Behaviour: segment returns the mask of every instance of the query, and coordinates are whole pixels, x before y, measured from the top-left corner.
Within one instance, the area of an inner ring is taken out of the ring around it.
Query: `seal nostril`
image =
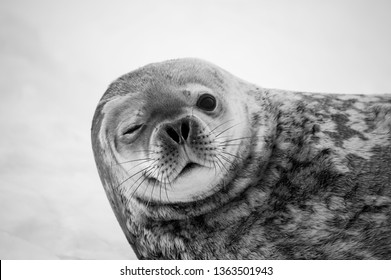
[[[181,142],[180,141],[180,138],[176,131],[171,127],[167,127],[166,130],[167,133],[170,137],[172,139],[177,143]]]
[[[189,129],[190,131],[189,125],[187,121],[183,121],[185,122],[182,122],[181,127],[181,133],[184,140],[187,140],[189,133]]]

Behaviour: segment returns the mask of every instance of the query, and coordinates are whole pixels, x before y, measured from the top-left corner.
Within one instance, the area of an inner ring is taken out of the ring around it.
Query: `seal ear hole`
[[[196,105],[201,109],[205,110],[206,111],[212,111],[216,108],[217,102],[216,103],[216,98],[210,94],[202,94],[198,100]]]
[[[123,132],[123,135],[127,135],[132,134],[138,130],[142,127],[142,124],[138,125],[136,125],[131,127],[127,129]]]

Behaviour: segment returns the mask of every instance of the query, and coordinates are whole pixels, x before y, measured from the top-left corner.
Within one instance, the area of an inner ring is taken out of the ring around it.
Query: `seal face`
[[[215,65],[196,59],[180,59],[147,65],[121,77],[111,84],[99,103],[94,116],[92,128],[93,151],[100,176],[113,210],[128,240],[139,258],[191,259],[264,258],[391,258],[391,96],[338,95],[303,93],[265,89],[241,80]],[[377,239],[377,244],[367,244],[367,235]]]
[[[110,97],[101,101],[104,116],[99,134],[99,147],[104,153],[111,152],[106,159],[117,179],[116,188],[130,198],[136,198],[149,204],[176,203],[195,201],[209,196],[223,187],[222,180],[230,177],[230,169],[234,168],[240,158],[237,154],[245,152],[239,145],[251,137],[241,98],[236,96],[235,89],[218,82],[210,83],[193,81],[187,77],[166,75],[162,70],[159,83],[154,79],[150,79],[140,86],[136,86],[124,95]],[[143,70],[148,74],[149,66],[135,74],[140,76]],[[227,103],[227,97],[237,101]],[[145,73],[143,78],[148,79]]]

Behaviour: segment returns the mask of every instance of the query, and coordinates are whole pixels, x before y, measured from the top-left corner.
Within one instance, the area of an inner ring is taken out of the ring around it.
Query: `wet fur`
[[[114,187],[118,182],[107,163],[112,154],[99,140],[101,125],[104,118],[104,101],[99,104],[93,120],[92,137],[94,153],[101,179],[116,216],[129,242],[140,259],[391,259],[391,96],[335,95],[303,93],[266,89],[238,80],[245,95],[249,122],[254,134],[248,147],[249,156],[242,162],[240,168],[232,169],[233,179],[226,183],[222,191],[201,201],[172,205],[146,204],[136,199],[130,200]],[[110,86],[104,98],[110,98],[118,94],[127,94],[130,87],[125,76]],[[267,146],[259,147],[258,131],[266,126],[270,129],[264,138]],[[222,72],[207,64],[215,79],[225,80]],[[184,63],[197,63],[191,60]],[[174,68],[173,73],[181,70]]]

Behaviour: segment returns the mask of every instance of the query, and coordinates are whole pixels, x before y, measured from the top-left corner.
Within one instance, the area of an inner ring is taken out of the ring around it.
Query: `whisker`
[[[236,155],[235,155],[223,150],[221,150],[222,153],[232,156],[241,160],[245,160],[245,159]]]
[[[142,177],[143,179],[143,174],[140,174],[136,181],[128,188],[126,188],[124,192],[125,192],[125,194],[131,198],[132,198],[135,192],[134,187],[136,185],[135,182],[138,182]],[[130,193],[130,197],[129,195]]]
[[[168,202],[170,202],[170,201],[167,190],[166,183],[164,186],[165,192]],[[172,189],[171,181],[167,178],[168,181],[171,189]]]
[[[238,143],[234,143],[232,144],[219,144],[216,146],[222,146],[226,147],[231,146],[239,146],[242,144]]]
[[[141,183],[147,179],[148,177],[152,176],[154,172],[156,169],[156,167],[152,167],[152,166],[150,167],[154,169],[151,171],[152,170],[146,171],[149,173],[147,174],[146,172],[145,177],[144,179]],[[143,196],[144,198],[147,190],[147,189],[146,187],[143,194]]]
[[[217,165],[221,173],[222,171],[223,173],[223,168],[221,166],[219,162],[215,161],[215,162]]]
[[[147,149],[143,149],[145,150],[136,150],[132,151],[132,153],[136,153],[143,152],[151,154],[153,154],[158,153],[156,151]]]
[[[215,176],[217,176],[217,172],[216,174],[217,170],[216,164],[214,160],[212,160],[212,161],[214,168],[214,172]]]
[[[141,159],[132,160],[121,162],[120,162],[114,165],[121,165],[127,163],[141,161],[149,161],[154,159],[148,158],[143,158]]]
[[[236,123],[238,124],[233,125],[230,127],[222,131],[216,135],[215,136],[216,138],[223,133],[229,130],[230,129],[231,129],[236,126],[240,124],[241,123]]]
[[[152,188],[151,197],[152,199],[153,191],[156,185],[159,181],[156,179],[154,179],[154,182]],[[156,167],[155,170],[151,173],[151,177],[155,171],[157,171]],[[160,199],[161,201],[161,197],[160,195]]]
[[[135,194],[136,192],[144,181],[149,177],[145,176],[144,177],[144,178],[138,185],[132,193],[131,195],[131,199]],[[131,187],[132,189],[133,187],[136,183],[142,176],[140,176],[140,178],[136,180],[134,184]],[[155,167],[149,167],[149,170],[146,172],[148,172]],[[143,197],[145,194],[144,192]]]
[[[224,164],[216,154],[215,156],[220,163],[221,163],[225,170],[229,173],[229,171],[225,166]]]
[[[162,200],[162,194],[161,196],[162,190],[162,183],[159,187],[159,198],[161,202]],[[156,179],[155,184],[157,181]]]
[[[124,183],[136,175],[140,173],[145,171],[145,173],[149,172],[155,167],[153,166],[148,166],[135,173],[131,176],[130,176],[118,185],[117,187],[119,187]],[[133,187],[142,176],[141,174],[140,177],[134,182],[130,188],[131,190]],[[136,166],[134,166],[129,170],[126,172],[128,172]],[[157,161],[160,159],[156,159],[152,164]],[[134,193],[130,196],[133,197]],[[136,189],[137,190],[138,186]],[[139,163],[138,165],[140,165]]]
[[[205,125],[209,127],[211,124],[219,121],[219,119],[212,119],[210,122],[206,123],[207,124]]]
[[[125,171],[127,172],[130,173],[128,172],[135,168],[145,163],[146,162],[142,162],[140,163],[139,163],[135,165],[131,168]]]
[[[117,188],[119,187],[124,183],[133,177],[142,172],[148,169],[149,168],[151,167],[147,167],[137,172],[131,176],[130,176],[119,184],[117,187]]]
[[[164,187],[166,194],[168,200],[168,198],[166,186],[167,184],[162,182],[162,186],[160,187],[159,194],[160,200],[162,200],[162,188]],[[167,174],[167,181],[170,182],[169,176]],[[176,168],[174,168],[174,171],[176,171]],[[162,173],[162,177],[163,179],[163,175]]]
[[[212,129],[210,132],[212,132],[223,125],[229,122],[234,120],[235,119],[231,119],[227,121],[222,123],[222,124],[219,125]]]
[[[222,141],[217,141],[215,142],[222,143],[226,143],[240,140],[252,138],[252,136],[247,136],[249,137],[243,137],[232,139],[227,140],[220,142]]]
[[[230,160],[225,156],[224,157],[221,153],[219,156],[230,164],[232,165],[234,162]]]
[[[164,188],[166,195],[168,202],[169,200],[166,187],[166,183],[163,182],[163,179],[164,173],[161,173],[161,177],[160,181],[161,183],[161,187],[165,187]],[[160,171],[160,170],[163,166],[163,165],[159,168],[159,173]],[[168,182],[170,182],[169,177],[168,179],[168,175],[167,178]]]
[[[148,198],[147,207],[148,207],[152,199],[154,190],[156,185],[156,181],[155,181],[151,189],[151,192],[149,200]]]
[[[141,162],[143,163],[140,163],[134,166],[128,170],[126,171],[128,172],[135,168],[136,167],[141,165],[145,163],[146,162]],[[156,159],[148,166],[151,166],[156,162],[161,159]]]

